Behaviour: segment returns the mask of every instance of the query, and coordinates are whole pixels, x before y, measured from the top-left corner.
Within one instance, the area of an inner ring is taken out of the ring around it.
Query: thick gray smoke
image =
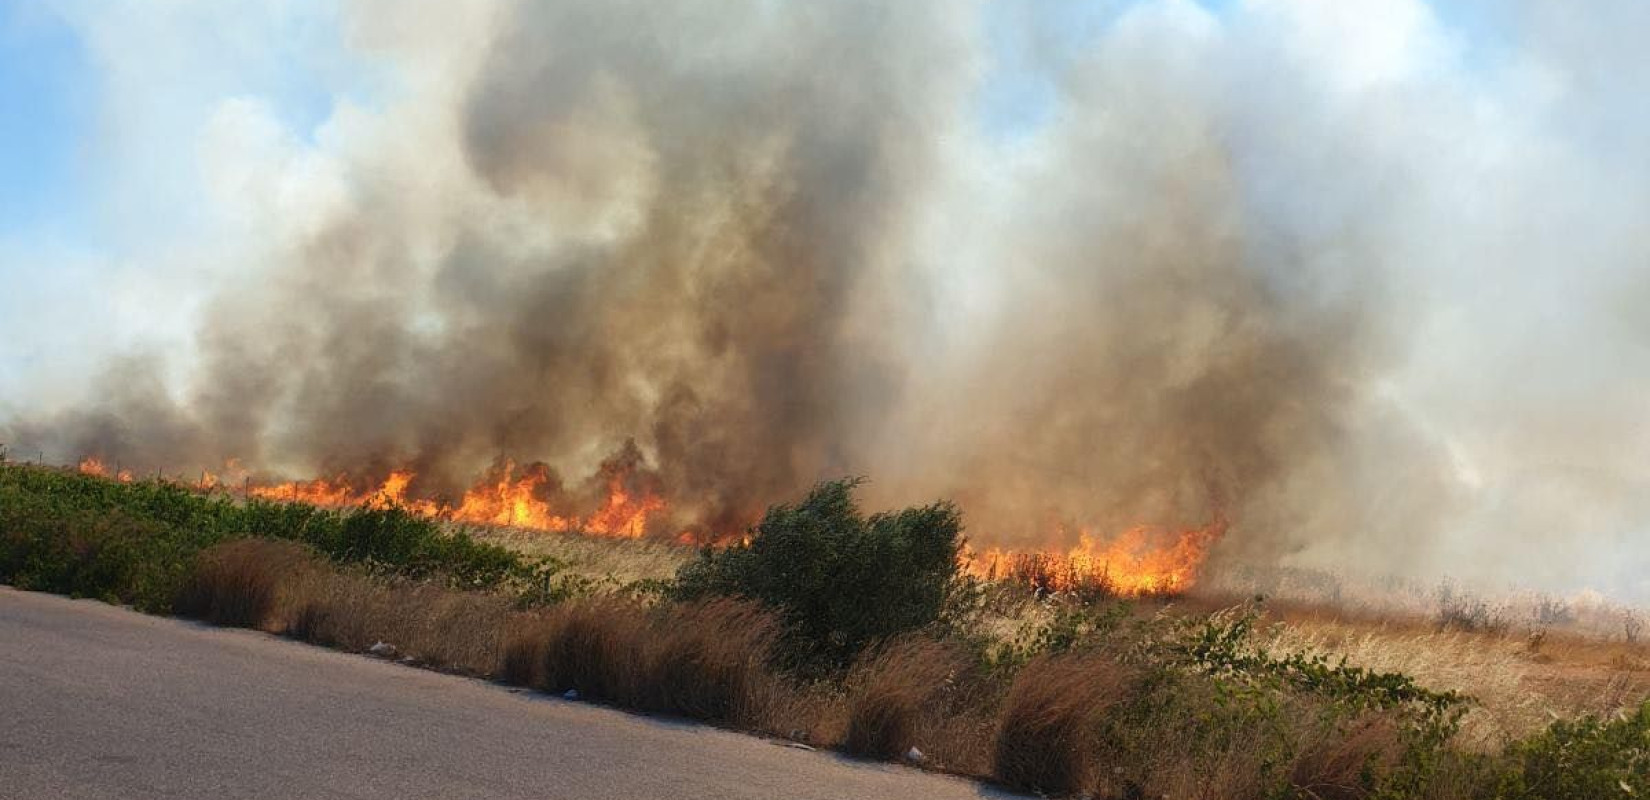
[[[17,413],[0,438],[61,461],[92,454],[139,469],[194,470],[238,459],[266,476],[345,475],[364,483],[411,466],[417,493],[452,496],[500,461],[545,462],[573,483],[618,453],[664,490],[673,512],[659,530],[730,531],[820,479],[863,473],[876,505],[958,499],[977,543],[1049,546],[1080,528],[1103,534],[1143,523],[1173,528],[1230,520],[1222,558],[1641,591],[1624,567],[1647,558],[1632,542],[1650,519],[1643,399],[1650,390],[1650,338],[1631,298],[1646,298],[1643,182],[1645,125],[1596,58],[1631,67],[1636,49],[1593,47],[1611,28],[1512,12],[1441,20],[1426,3],[1251,0],[1216,15],[1187,0],[1151,0],[1084,14],[1056,4],[582,0],[498,3],[347,3],[339,21],[351,50],[391,76],[369,105],[339,104],[311,142],[294,139],[256,99],[224,100],[206,124],[204,158],[220,203],[240,208],[223,257],[236,261],[203,302],[193,353],[123,357],[68,411]],[[1004,91],[1030,104],[1005,123],[987,105]],[[1500,43],[1493,49],[1468,45],[1463,29]],[[154,365],[184,363],[177,381]]]

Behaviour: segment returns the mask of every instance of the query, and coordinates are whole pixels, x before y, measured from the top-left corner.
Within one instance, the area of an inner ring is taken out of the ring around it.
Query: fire
[[[331,507],[398,507],[421,516],[461,523],[634,539],[653,533],[669,508],[658,476],[645,466],[633,444],[627,444],[576,492],[567,491],[554,471],[540,462],[521,467],[509,460],[499,462],[452,503],[417,493],[417,473],[407,468],[392,471],[380,481],[365,484],[346,476],[273,484],[256,484],[237,460],[227,462],[219,473],[203,469],[195,487],[203,491],[239,491],[250,497]],[[965,571],[982,579],[1012,581],[1050,592],[1095,591],[1124,596],[1157,596],[1183,593],[1195,583],[1212,546],[1225,532],[1228,523],[1219,514],[1205,527],[1174,532],[1141,524],[1110,537],[1097,536],[1091,529],[1077,530],[1077,546],[1018,551],[995,548],[964,552],[960,564]],[[696,530],[681,531],[673,540],[684,545],[723,544],[740,540],[734,533]],[[77,466],[83,474],[107,477],[111,474],[101,457],[87,456]],[[1071,529],[1056,525],[1049,541],[1070,541]],[[116,479],[130,482],[131,473],[117,469]]]
[[[1087,530],[1080,531],[1078,544],[1068,550],[1017,552],[993,548],[980,553],[966,552],[962,564],[968,573],[989,580],[1009,580],[1028,584],[1038,589],[1052,592],[1095,590],[1125,596],[1157,596],[1183,593],[1195,583],[1212,545],[1225,533],[1226,521],[1219,517],[1204,527],[1171,534],[1148,526],[1135,526],[1108,540],[1101,540]]]
[[[643,535],[648,515],[665,510],[665,501],[657,495],[645,494],[639,498],[632,498],[617,478],[609,482],[609,492],[604,506],[588,519],[586,526],[588,531],[607,536],[627,538],[638,538]]]
[[[360,493],[353,489],[341,478],[335,481],[322,478],[308,481],[249,487],[249,494],[263,499],[294,502],[323,506],[338,506],[365,505],[372,496],[372,492]]]
[[[549,468],[540,463],[521,468],[507,460],[465,491],[456,505],[411,495],[409,491],[417,476],[412,470],[394,470],[377,486],[361,490],[344,477],[248,487],[248,494],[265,499],[335,507],[354,506],[395,506],[423,516],[463,523],[559,532],[574,532],[614,538],[639,538],[647,532],[649,523],[668,508],[663,496],[649,489],[637,490],[626,482],[631,473],[612,468],[599,504],[593,512],[583,516],[571,510],[574,504]]]
[[[549,501],[543,497],[553,488],[553,479],[547,468],[540,465],[530,467],[518,478],[514,477],[516,468],[513,462],[508,462],[491,480],[485,480],[466,491],[461,503],[450,515],[454,520],[479,524],[526,528],[562,532],[578,527],[575,519],[554,512]]]
[[[99,477],[111,477],[110,473],[101,459],[94,456],[88,456],[80,461],[77,468],[81,473]],[[130,482],[134,479],[131,471],[124,469],[118,469],[112,477],[122,482]]]

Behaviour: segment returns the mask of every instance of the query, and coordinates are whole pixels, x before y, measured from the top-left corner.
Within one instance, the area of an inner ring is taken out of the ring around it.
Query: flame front
[[[628,450],[604,463],[577,498],[563,489],[553,470],[539,462],[523,468],[508,460],[495,465],[453,504],[413,493],[417,473],[407,469],[393,470],[381,481],[366,487],[344,476],[275,484],[255,484],[237,460],[226,463],[220,474],[203,470],[195,487],[204,491],[232,491],[238,484],[248,497],[332,507],[398,507],[422,516],[463,523],[631,539],[647,536],[669,509],[660,484],[639,466],[636,455]],[[982,579],[1021,583],[1049,593],[1094,590],[1122,596],[1156,596],[1182,593],[1194,585],[1214,543],[1226,532],[1227,522],[1220,514],[1205,527],[1174,532],[1142,525],[1105,538],[1088,529],[1077,530],[1077,546],[1015,551],[998,548],[963,552],[961,568]],[[688,545],[728,543],[740,539],[733,531],[694,531],[677,532],[675,542]],[[77,465],[85,475],[111,476],[102,458],[89,455]],[[1070,528],[1055,526],[1048,541],[1070,541]],[[119,470],[114,477],[124,482],[133,479],[129,471]]]
[[[1097,590],[1123,596],[1157,596],[1183,593],[1195,583],[1214,543],[1224,534],[1227,524],[1220,516],[1204,527],[1171,534],[1148,526],[1136,526],[1104,541],[1088,530],[1080,531],[1078,544],[1068,550],[1010,551],[994,548],[979,552],[966,552],[963,557],[963,569],[974,576],[990,580],[1005,580],[1027,584],[1039,590],[1054,592]]]
[[[456,505],[408,495],[417,474],[409,470],[394,470],[381,484],[368,490],[357,489],[344,477],[249,487],[248,493],[259,498],[327,506],[396,506],[423,516],[465,523],[558,532],[574,532],[613,538],[640,538],[648,531],[649,523],[668,508],[665,500],[655,492],[627,489],[625,475],[613,474],[598,508],[585,516],[572,511],[553,474],[541,464],[520,469],[512,462],[506,462],[465,491]]]

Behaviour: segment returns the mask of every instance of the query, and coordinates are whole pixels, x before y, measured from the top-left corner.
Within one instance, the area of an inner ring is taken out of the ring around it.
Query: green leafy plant
[[[1499,786],[1499,796],[1508,800],[1595,800],[1638,798],[1650,793],[1650,700],[1632,713],[1611,721],[1589,716],[1578,720],[1554,722],[1546,731],[1514,745],[1508,753],[1513,765]]]
[[[865,648],[894,636],[931,625],[938,620],[957,575],[961,519],[956,507],[946,502],[864,517],[852,498],[859,479],[820,483],[799,504],[773,506],[752,533],[748,542],[717,551],[707,550],[680,570],[674,595],[682,599],[721,595],[749,598],[777,610],[787,625],[786,649],[795,665],[805,669],[839,669],[848,666]]]

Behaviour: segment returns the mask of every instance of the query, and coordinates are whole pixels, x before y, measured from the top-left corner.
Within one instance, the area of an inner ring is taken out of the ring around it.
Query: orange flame
[[[88,456],[79,462],[76,469],[84,474],[100,477],[111,477],[103,461],[95,456]],[[130,482],[134,479],[130,470],[121,469],[112,476],[120,482]]]
[[[587,520],[585,526],[587,531],[601,535],[619,538],[639,538],[644,534],[648,515],[665,510],[666,505],[664,499],[656,495],[645,493],[640,498],[632,498],[617,476],[609,481],[609,490],[604,506]]]
[[[250,487],[248,492],[253,496],[270,500],[294,502],[323,506],[337,506],[364,505],[371,497],[371,493],[357,493],[340,477],[335,481],[325,479]]]
[[[1078,545],[1066,551],[1015,552],[993,548],[979,553],[965,552],[962,567],[972,575],[989,580],[1008,580],[1027,584],[1041,591],[1060,592],[1093,590],[1123,596],[1157,596],[1177,594],[1188,590],[1196,581],[1213,544],[1225,533],[1226,521],[1219,516],[1207,526],[1170,535],[1147,526],[1136,526],[1104,542],[1087,530],[1080,531]]]
[[[414,494],[415,471],[404,469],[392,471],[378,485],[365,489],[345,476],[275,484],[253,484],[238,461],[225,462],[222,475],[203,469],[197,488],[209,492],[244,482],[246,495],[263,499],[333,507],[398,507],[418,515],[464,523],[619,538],[639,538],[650,532],[649,523],[660,518],[668,508],[656,476],[640,468],[637,454],[611,458],[590,481],[603,491],[581,493],[577,502],[565,491],[555,473],[540,462],[521,468],[509,460],[497,465],[465,492],[457,505]],[[1227,522],[1219,514],[1209,525],[1176,533],[1139,525],[1107,539],[1081,528],[1076,547],[1020,551],[993,549],[963,552],[960,567],[978,578],[1019,582],[1047,592],[1098,591],[1121,596],[1156,596],[1178,594],[1193,587],[1214,543],[1226,532]],[[741,540],[725,532],[693,530],[680,532],[674,540],[683,545],[724,544]],[[83,474],[108,477],[109,471],[100,457],[87,456],[77,466]],[[1054,541],[1069,540],[1066,527],[1056,526]],[[115,478],[130,482],[132,474],[121,469]]]
[[[599,509],[584,517],[570,510],[554,475],[541,463],[519,470],[513,462],[507,462],[467,490],[456,505],[408,495],[416,474],[409,470],[394,470],[377,488],[358,490],[344,477],[249,487],[250,495],[265,499],[328,506],[398,506],[419,515],[472,524],[522,528],[555,532],[575,532],[614,538],[639,538],[647,532],[649,521],[668,508],[665,499],[654,492],[627,489],[623,474],[611,475]]]
[[[553,511],[550,502],[542,497],[553,482],[549,472],[540,465],[528,468],[519,479],[515,477],[516,468],[513,462],[507,462],[491,481],[484,481],[469,489],[458,507],[451,512],[452,519],[471,523],[554,531],[566,531],[576,527],[576,521]]]

